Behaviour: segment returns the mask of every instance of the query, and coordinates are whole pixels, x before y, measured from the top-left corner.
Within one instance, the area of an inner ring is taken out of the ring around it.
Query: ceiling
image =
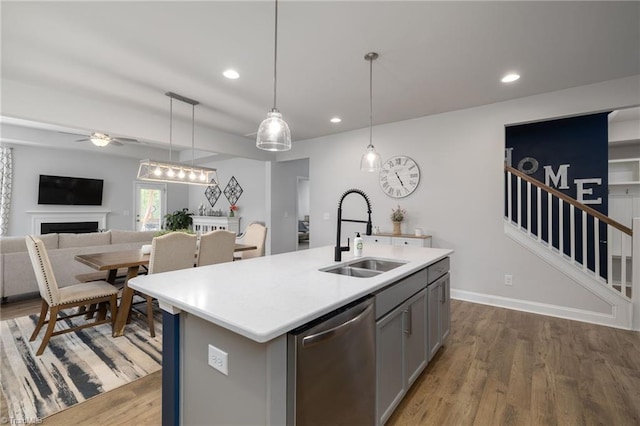
[[[557,2],[281,1],[279,7],[277,106],[290,126],[294,142],[369,126],[369,64],[363,56],[373,50],[381,55],[373,64],[373,124],[387,123],[640,74],[640,2]],[[168,98],[163,94],[169,90],[200,101],[196,115],[197,124],[242,138],[249,144],[273,102],[274,3],[269,1],[129,2],[13,2],[1,2],[2,79],[102,101],[115,107],[124,106],[167,116]],[[2,98],[2,116],[28,120],[32,117],[12,115],[13,99]],[[52,124],[90,131],[80,117]],[[507,71],[517,71],[523,78],[508,85],[499,81]],[[221,73],[231,67],[241,74],[238,80],[227,80]],[[142,138],[134,128],[121,136]],[[333,115],[343,118],[339,125],[328,122]]]

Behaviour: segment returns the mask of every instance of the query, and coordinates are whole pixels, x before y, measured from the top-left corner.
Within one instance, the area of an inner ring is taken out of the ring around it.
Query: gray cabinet
[[[433,357],[448,336],[450,331],[450,273],[444,275],[427,286],[428,314],[428,342],[429,360]]]
[[[377,417],[379,424],[384,424],[403,397],[411,385],[415,381],[427,364],[427,312],[426,289],[423,289],[387,314],[377,322],[376,362],[377,378]]]

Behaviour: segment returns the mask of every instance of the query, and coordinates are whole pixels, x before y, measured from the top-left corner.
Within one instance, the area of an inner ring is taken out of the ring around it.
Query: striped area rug
[[[35,355],[44,335],[45,325],[34,342],[28,342],[37,321],[37,315],[21,317],[0,322],[1,362],[0,389],[11,420],[36,421],[159,370],[162,362],[162,329],[161,314],[155,315],[156,337],[151,339],[144,317],[133,316],[131,324],[127,325],[124,336],[113,339],[110,323],[58,336],[53,336],[41,357]],[[83,316],[70,319],[58,319],[56,329],[68,328],[70,322],[84,322]]]

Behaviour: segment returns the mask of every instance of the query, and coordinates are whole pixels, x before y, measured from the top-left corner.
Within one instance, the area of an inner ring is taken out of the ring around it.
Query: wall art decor
[[[211,185],[213,186],[208,186],[206,190],[205,191],[205,195],[212,207],[214,206],[220,196],[222,192],[219,186],[220,185]],[[211,182],[214,182],[213,178]]]
[[[231,205],[235,205],[242,194],[243,190],[236,179],[232,175],[232,177],[226,186],[223,192],[226,197]]]

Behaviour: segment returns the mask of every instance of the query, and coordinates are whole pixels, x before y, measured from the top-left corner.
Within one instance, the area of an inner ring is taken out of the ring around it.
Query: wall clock
[[[420,180],[420,171],[416,162],[408,156],[400,155],[391,158],[383,163],[379,175],[379,183],[385,194],[393,198],[402,198],[407,196],[414,192],[418,185]]]

